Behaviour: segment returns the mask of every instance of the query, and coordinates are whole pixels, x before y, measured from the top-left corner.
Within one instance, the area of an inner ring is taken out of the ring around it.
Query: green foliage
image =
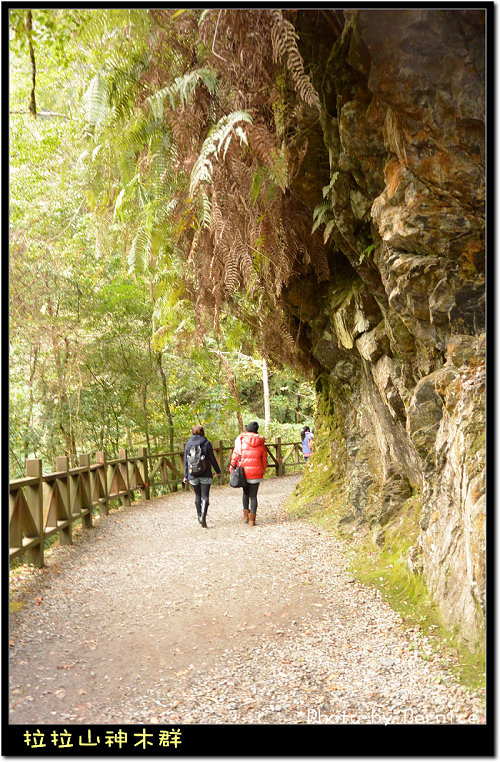
[[[163,121],[164,111],[164,101],[167,97],[172,108],[179,108],[183,109],[186,105],[193,97],[197,87],[201,83],[203,83],[211,96],[215,96],[217,85],[217,78],[215,72],[207,68],[200,68],[175,78],[172,84],[158,91],[148,99],[154,118],[159,122]]]
[[[73,43],[74,38],[79,32],[84,22],[82,12],[77,9],[38,8],[32,10],[33,22],[32,41],[36,49],[42,49],[45,55],[55,62],[59,70],[71,67],[76,58]],[[27,9],[9,8],[10,49],[15,52],[26,53],[28,40],[27,22]]]
[[[182,255],[176,242],[179,231],[193,223],[189,214],[179,215],[173,189],[188,191],[190,179],[201,226],[210,224],[211,200],[206,188],[214,162],[225,160],[232,139],[246,146],[244,124],[252,122],[248,112],[236,111],[216,120],[214,106],[218,85],[214,72],[201,65],[185,74],[172,52],[165,51],[170,83],[158,90],[144,77],[158,32],[145,9],[112,8],[95,10],[33,9],[33,41],[38,62],[37,99],[39,110],[59,112],[60,116],[34,120],[27,115],[31,70],[26,46],[25,11],[11,9],[11,66],[10,111],[17,111],[10,123],[11,221],[10,452],[12,478],[24,474],[24,459],[32,454],[43,458],[45,473],[53,468],[55,456],[106,449],[113,456],[120,447],[150,446],[151,451],[163,450],[173,431],[176,446],[187,439],[194,421],[204,422],[212,439],[232,440],[238,433],[237,404],[215,349],[224,350],[241,393],[243,419],[263,420],[262,378],[253,358],[256,343],[242,323],[224,314],[217,336],[209,324],[200,342],[198,318],[192,296],[181,276]],[[211,101],[210,113],[213,123],[191,177],[178,167],[179,157],[167,111],[186,109],[201,88]],[[271,369],[271,401],[273,416],[268,435],[295,438],[312,404],[309,386],[285,370]],[[281,182],[279,156],[265,179],[266,193]],[[161,353],[166,386],[158,370],[157,353]]]
[[[331,178],[330,183],[322,188],[322,192],[323,198],[326,198],[327,196],[332,190],[339,174],[337,170],[336,172],[334,172]]]
[[[250,197],[253,205],[256,206],[260,195],[263,194],[263,200],[266,205],[270,204],[287,185],[286,169],[284,163],[284,159],[281,155],[273,163],[272,168],[265,165],[259,167],[254,174],[250,191]],[[258,240],[255,247],[258,248]],[[275,160],[277,155],[274,155]]]
[[[364,261],[365,257],[370,257],[375,249],[375,244],[369,244],[364,250],[361,254],[359,260],[359,264],[360,264]]]
[[[330,201],[327,198],[327,200],[316,206],[313,212],[313,226],[310,234],[314,233],[322,224],[326,225],[323,236],[325,245],[330,237],[335,224],[333,209]],[[332,176],[329,184],[323,187],[322,191],[324,199],[328,197],[332,190],[339,173],[335,172]]]
[[[110,109],[109,108],[108,85],[105,79],[98,73],[92,79],[85,93],[82,101],[85,111],[86,121],[92,125],[97,125],[105,121]]]
[[[145,227],[140,227],[136,233],[132,243],[131,249],[128,257],[129,271],[133,273],[144,273],[148,263],[151,251],[151,240],[149,230]]]

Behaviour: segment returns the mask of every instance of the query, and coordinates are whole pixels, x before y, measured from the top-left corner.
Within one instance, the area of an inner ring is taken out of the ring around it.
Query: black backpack
[[[187,454],[187,462],[189,475],[195,477],[200,475],[206,471],[207,467],[206,459],[199,444],[197,444],[190,447]]]

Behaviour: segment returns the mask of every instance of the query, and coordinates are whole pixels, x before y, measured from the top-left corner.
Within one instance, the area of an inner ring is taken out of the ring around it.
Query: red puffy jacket
[[[234,467],[239,466],[239,456],[241,453],[241,462],[247,479],[259,479],[263,478],[267,465],[267,453],[265,445],[265,439],[254,433],[245,431],[236,438],[230,464],[230,473]]]

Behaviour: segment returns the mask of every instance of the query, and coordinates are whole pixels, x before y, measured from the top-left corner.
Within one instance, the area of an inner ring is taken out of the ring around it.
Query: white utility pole
[[[270,408],[269,386],[269,382],[267,365],[266,358],[263,356],[262,365],[263,386],[264,398],[265,420],[265,435],[267,436],[269,424],[271,419]]]

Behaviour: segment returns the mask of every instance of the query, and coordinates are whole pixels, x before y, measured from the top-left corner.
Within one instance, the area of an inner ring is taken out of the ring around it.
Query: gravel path
[[[96,523],[94,529],[80,534],[73,545],[53,549],[45,569],[25,571],[15,584],[12,599],[27,601],[10,619],[10,723],[273,723],[297,724],[306,723],[485,723],[483,698],[457,684],[429,638],[403,627],[400,617],[381,599],[379,592],[353,581],[346,571],[346,549],[337,538],[305,521],[289,518],[282,506],[300,476],[266,480],[259,490],[258,526],[252,528],[241,521],[240,490],[213,486],[206,530],[197,524],[192,493],[180,493],[127,507]]]

